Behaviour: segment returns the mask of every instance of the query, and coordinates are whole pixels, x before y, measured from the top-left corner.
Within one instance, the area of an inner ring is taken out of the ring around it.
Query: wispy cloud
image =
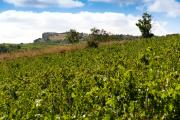
[[[126,4],[125,5],[133,4],[138,2],[138,0],[88,0],[91,2],[99,2],[110,3],[114,3],[122,5]]]
[[[131,5],[133,4],[137,6],[135,7],[139,9],[142,8],[145,10],[152,12],[160,13],[164,13],[168,15],[169,16],[179,16],[180,14],[180,2],[179,2],[175,0],[88,0],[91,2],[98,2],[111,3],[123,5]]]
[[[175,0],[88,0],[86,1],[97,3],[101,3],[101,2],[109,4],[116,4],[121,6],[122,8],[124,4],[125,5],[134,5],[138,8],[139,8],[143,7],[145,11],[146,10],[151,12],[160,13],[164,13],[168,15],[169,16],[179,16],[180,14],[180,2],[179,2]],[[70,8],[81,7],[85,6],[85,2],[83,2],[80,0],[2,0],[7,3],[12,4],[15,6],[22,7],[54,7],[54,6]]]
[[[102,2],[109,3],[113,1],[114,0],[88,0],[91,2]]]
[[[179,16],[180,14],[180,2],[178,2],[175,0],[145,0],[145,2],[147,5],[147,9],[152,12],[166,13],[168,16]]]
[[[2,0],[7,3],[12,4],[19,7],[28,7],[26,6],[35,7],[46,7],[55,6],[64,7],[71,8],[76,7],[80,7],[84,6],[84,3],[78,0]]]

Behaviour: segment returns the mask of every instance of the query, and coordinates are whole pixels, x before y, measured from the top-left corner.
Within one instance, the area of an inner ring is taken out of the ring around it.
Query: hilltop
[[[37,38],[39,39],[34,40],[34,43],[41,43],[45,42],[46,43],[55,43],[68,44],[69,43],[67,39],[66,41],[66,34],[67,36],[68,32],[61,33],[51,32],[45,32],[42,34],[42,38]],[[83,33],[79,33],[81,39],[82,39],[88,36],[88,34]]]
[[[66,37],[69,32],[58,33],[54,32],[44,32],[42,35],[42,37],[35,40],[34,39],[34,43],[56,43],[65,44],[69,44],[69,42],[66,38]],[[120,40],[130,40],[138,38],[137,36],[127,35],[120,34],[120,35],[109,34],[109,36],[111,39]],[[79,39],[80,37],[79,41],[81,42],[82,41],[87,41],[87,39],[86,38],[91,34],[83,33],[79,33]]]

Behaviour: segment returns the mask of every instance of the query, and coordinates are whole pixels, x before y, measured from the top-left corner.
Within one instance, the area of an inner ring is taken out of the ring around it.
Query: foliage
[[[141,31],[143,39],[144,38],[149,38],[153,36],[153,34],[151,32],[152,25],[151,21],[152,21],[151,15],[146,12],[144,13],[143,14],[142,19],[139,19],[137,24],[136,22],[136,26],[139,27],[140,32]]]
[[[91,39],[87,41],[88,47],[95,48],[97,48],[99,44],[99,42]]]
[[[108,39],[109,35],[104,29],[99,30],[101,29],[92,28],[91,31],[92,40],[93,39],[96,41],[105,41],[110,40]]]
[[[121,35],[116,34],[118,35],[111,34],[113,35],[109,35],[108,39],[109,37],[109,41],[115,41],[128,40],[134,40],[138,38],[137,36],[127,35],[119,34]]]
[[[7,44],[0,44],[0,53],[5,53],[18,50],[22,48],[21,47],[20,45],[14,45],[12,44],[13,45],[9,44],[5,45]]]
[[[77,30],[70,29],[69,33],[68,31],[66,36],[65,39],[67,40],[71,43],[74,43],[79,42],[80,36],[78,32],[75,31]]]
[[[91,31],[91,33],[88,38],[87,42],[89,47],[94,47],[94,48],[98,47],[99,42],[106,41],[110,40],[109,39],[109,35],[106,31],[102,29],[103,30],[100,30],[96,28],[92,28]]]
[[[87,120],[102,119],[106,120],[115,119],[136,119],[140,120],[151,119],[167,119],[171,120],[180,119],[180,72],[179,58],[180,52],[179,44],[180,46],[180,35],[176,36],[164,37],[155,37],[145,40],[143,39],[135,41],[131,41],[125,44],[102,47],[95,49],[86,49],[70,53],[47,55],[34,58],[23,58],[15,60],[3,61],[0,62],[0,119],[4,120],[11,119],[17,120],[22,119],[63,119],[83,119]]]

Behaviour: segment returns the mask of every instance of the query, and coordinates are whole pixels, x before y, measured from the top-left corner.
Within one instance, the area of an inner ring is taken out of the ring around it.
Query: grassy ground
[[[150,39],[143,39],[135,41],[130,41],[125,44],[112,44],[108,43],[96,49],[92,48],[81,49],[77,51],[60,53],[58,52],[53,52],[53,54],[44,54],[34,57],[26,57],[5,61],[0,61],[0,118],[5,119],[84,119],[88,120],[97,119],[111,120],[116,119],[166,119],[180,119],[179,113],[180,113],[180,60],[180,36],[161,37],[157,37]],[[78,45],[75,49],[79,49]]]
[[[35,57],[45,55],[57,53],[71,52],[72,51],[79,50],[87,48],[87,43],[85,42],[80,42],[82,43],[70,44],[63,45],[59,44],[26,44],[20,45],[21,47],[21,49],[12,51],[7,53],[1,53],[0,56],[0,60],[10,60],[18,58],[29,57]],[[123,44],[129,41],[110,41],[108,42],[103,42],[99,43],[99,47],[105,46],[109,46],[113,44]]]

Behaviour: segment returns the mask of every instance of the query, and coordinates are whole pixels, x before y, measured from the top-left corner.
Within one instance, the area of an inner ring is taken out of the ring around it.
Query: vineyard
[[[98,48],[88,48],[66,53],[58,53],[29,58],[18,58],[14,60],[4,60],[0,61],[0,119],[5,120],[35,119],[42,120],[60,120],[74,120],[78,119],[91,120],[112,120],[117,119],[128,120],[154,120],[158,119],[175,120],[180,120],[180,39],[180,35],[173,35],[175,36],[155,37],[147,39],[143,39],[133,40],[121,45],[111,45]]]

